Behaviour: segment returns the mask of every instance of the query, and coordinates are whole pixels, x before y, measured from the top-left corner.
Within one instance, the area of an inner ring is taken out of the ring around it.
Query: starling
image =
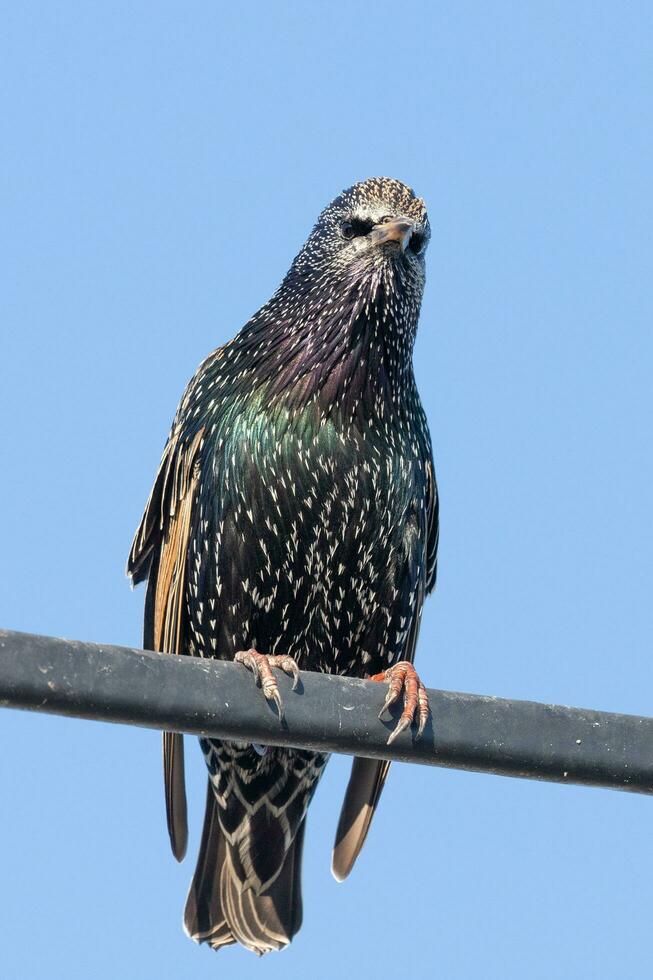
[[[394,734],[419,719],[420,731],[429,712],[424,689],[412,666],[424,597],[435,585],[438,533],[438,502],[429,432],[413,374],[412,353],[425,280],[425,254],[430,232],[425,203],[397,179],[371,178],[344,191],[324,210],[275,294],[230,341],[203,361],[183,394],[129,558],[128,572],[134,584],[147,579],[143,645],[155,651],[240,661],[258,676],[266,696],[281,705],[272,666],[296,674],[297,668],[388,681],[387,705],[403,697],[403,712]],[[200,743],[208,769],[208,793],[199,856],[183,919],[189,936],[216,949],[237,942],[259,954],[286,946],[302,925],[300,869],[307,808],[329,757],[323,753],[201,738]],[[331,870],[339,881],[348,874],[364,842],[390,763],[355,758],[337,830]],[[188,845],[182,735],[165,733],[163,748],[168,829],[174,855],[181,861]]]

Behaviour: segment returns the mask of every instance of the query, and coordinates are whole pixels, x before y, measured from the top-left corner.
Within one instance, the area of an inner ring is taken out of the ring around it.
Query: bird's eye
[[[340,226],[340,230],[343,237],[347,240],[367,235],[373,226],[372,220],[353,217],[352,219],[343,221]]]

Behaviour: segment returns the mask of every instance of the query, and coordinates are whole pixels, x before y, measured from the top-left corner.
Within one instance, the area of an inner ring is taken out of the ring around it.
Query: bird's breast
[[[383,439],[382,434],[339,430],[334,426],[266,425],[254,416],[230,432],[215,447],[209,475],[202,481],[211,487],[204,509],[205,530],[196,536],[195,554],[189,557],[203,602],[202,616],[194,615],[193,631],[198,653],[231,657],[239,649],[254,646],[262,652],[292,654],[304,668],[344,673],[370,673],[394,659],[404,640],[414,608],[417,583],[423,571],[424,478],[420,447],[403,438]]]

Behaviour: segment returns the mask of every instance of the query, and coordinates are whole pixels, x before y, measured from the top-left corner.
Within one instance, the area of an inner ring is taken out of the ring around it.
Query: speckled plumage
[[[399,181],[377,177],[354,186],[335,200],[322,214],[277,292],[228,344],[208,356],[191,381],[178,409],[157,478],[133,546],[128,569],[134,582],[149,578],[144,642],[153,649],[230,659],[241,649],[290,654],[303,669],[360,676],[372,675],[400,659],[412,660],[423,599],[435,582],[438,523],[437,499],[428,429],[413,377],[412,353],[424,282],[424,253],[430,231],[423,202]],[[201,740],[211,779],[203,843],[185,920],[190,934],[216,947],[236,940],[260,953],[287,944],[301,921],[299,870],[305,811],[327,759],[321,754],[278,749],[261,753],[249,745]],[[179,825],[177,855],[185,850],[185,805],[171,758],[180,755],[180,738],[168,735],[166,780],[172,840]],[[399,218],[409,228],[402,241],[383,239],[383,228]],[[374,769],[373,811],[388,765],[370,762]]]

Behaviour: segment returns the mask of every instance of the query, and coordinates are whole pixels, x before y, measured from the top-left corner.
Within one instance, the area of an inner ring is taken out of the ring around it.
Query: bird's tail
[[[190,887],[184,915],[184,927],[189,936],[198,943],[207,942],[214,949],[237,942],[259,955],[286,947],[300,928],[302,920],[301,865],[305,823],[303,819],[286,854],[279,874],[261,895],[242,881],[238,872],[239,862],[225,836],[218,819],[218,805],[209,780],[205,818],[197,865]]]

